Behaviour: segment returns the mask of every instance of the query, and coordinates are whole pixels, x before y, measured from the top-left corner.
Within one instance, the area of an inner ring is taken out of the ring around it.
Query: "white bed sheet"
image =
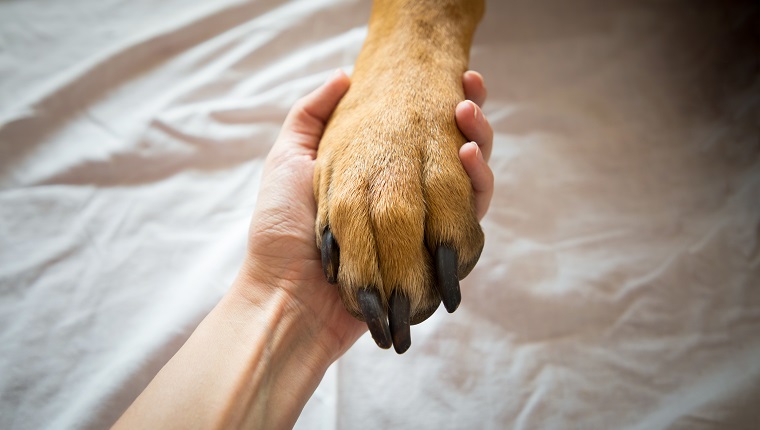
[[[760,114],[758,60],[745,29],[757,26],[757,10],[741,4],[581,0],[491,0],[472,52],[472,66],[485,76],[490,95],[485,110],[497,133],[492,164],[498,189],[483,225],[488,241],[479,265],[463,283],[463,303],[454,316],[441,311],[414,329],[412,349],[402,356],[378,349],[366,335],[332,367],[296,424],[298,429],[403,428],[438,429],[483,428],[760,429]],[[0,428],[102,428],[110,425],[174,353],[229,286],[243,257],[247,225],[256,197],[262,162],[290,105],[341,67],[349,71],[365,37],[370,4],[364,0],[239,1],[165,0],[85,0],[58,2],[26,0],[0,3]]]

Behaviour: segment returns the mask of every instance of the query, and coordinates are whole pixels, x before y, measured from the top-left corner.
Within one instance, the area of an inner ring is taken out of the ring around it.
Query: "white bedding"
[[[475,428],[556,429],[760,429],[760,77],[749,28],[758,28],[757,10],[741,4],[583,0],[491,0],[474,42],[471,65],[485,76],[490,95],[485,110],[497,133],[492,161],[498,190],[483,225],[488,240],[481,261],[464,283],[461,309],[451,316],[442,309],[412,331],[412,348],[402,356],[378,349],[367,335],[331,368],[298,422],[297,429]],[[0,429],[107,428],[167,361],[229,286],[243,257],[248,222],[256,197],[262,162],[290,106],[340,67],[349,72],[365,35],[370,3],[365,0],[238,1],[226,0],[83,0],[60,2],[31,0],[0,2]]]

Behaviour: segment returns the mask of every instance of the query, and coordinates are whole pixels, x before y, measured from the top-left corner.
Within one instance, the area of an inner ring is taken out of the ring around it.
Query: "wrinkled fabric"
[[[462,306],[451,316],[442,309],[412,331],[412,347],[403,357],[377,348],[367,334],[330,369],[295,426],[299,429],[476,428],[754,429],[760,427],[760,93],[757,8],[749,2],[662,2],[582,0],[492,0],[474,41],[470,65],[485,76],[489,94],[484,110],[496,132],[492,162],[497,190],[483,226],[487,243],[479,264],[462,285]],[[244,256],[247,227],[260,184],[262,163],[290,106],[339,68],[349,71],[365,36],[370,3],[362,0],[79,1],[0,2],[0,428],[104,428],[112,424],[185,340],[230,285]]]

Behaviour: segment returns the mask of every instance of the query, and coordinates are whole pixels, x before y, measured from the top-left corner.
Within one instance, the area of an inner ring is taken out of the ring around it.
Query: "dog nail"
[[[398,354],[402,354],[407,351],[411,344],[410,329],[410,303],[408,298],[395,290],[391,295],[389,301],[389,326],[394,348]]]
[[[340,257],[340,253],[338,245],[328,226],[324,231],[322,239],[321,256],[323,270],[329,283],[335,284],[337,281]]]
[[[461,301],[461,295],[457,273],[458,262],[457,253],[453,248],[446,246],[439,246],[436,251],[435,261],[437,280],[436,286],[442,302],[449,313],[453,313],[457,308]]]
[[[378,290],[374,288],[362,288],[357,291],[357,298],[361,312],[368,326],[370,332],[377,345],[381,348],[386,349],[390,348],[392,341],[385,310]]]

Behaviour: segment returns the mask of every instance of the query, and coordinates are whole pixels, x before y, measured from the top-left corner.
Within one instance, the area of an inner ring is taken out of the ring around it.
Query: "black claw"
[[[340,251],[337,243],[329,227],[326,227],[322,237],[321,257],[323,269],[329,283],[335,284],[337,281],[340,257]]]
[[[407,351],[411,344],[410,329],[410,303],[407,297],[395,291],[391,295],[389,301],[389,326],[394,348],[398,354],[402,354]]]
[[[378,290],[374,288],[360,288],[357,292],[357,298],[361,312],[368,326],[370,332],[377,345],[381,348],[388,349],[392,344],[391,336],[387,320],[387,316]]]
[[[435,260],[435,264],[437,279],[436,287],[443,303],[446,309],[449,313],[453,313],[457,308],[461,301],[461,295],[457,273],[458,262],[457,253],[453,248],[446,246],[439,246],[436,251]]]

